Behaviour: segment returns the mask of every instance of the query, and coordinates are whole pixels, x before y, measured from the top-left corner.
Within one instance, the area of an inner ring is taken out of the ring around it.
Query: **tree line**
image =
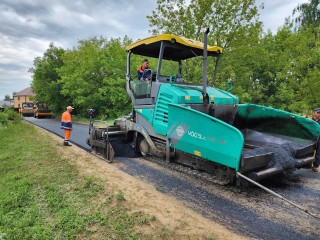
[[[148,17],[152,35],[167,33],[202,41],[203,29],[209,27],[211,30],[208,37],[208,44],[221,46],[224,50],[220,62],[216,80],[214,84],[216,88],[228,89],[227,80],[232,81],[233,87],[231,92],[239,97],[241,103],[252,103],[264,105],[300,114],[305,114],[312,109],[320,106],[320,96],[317,91],[320,87],[319,74],[320,61],[319,40],[318,36],[320,24],[319,0],[311,0],[307,3],[299,5],[292,10],[292,15],[287,17],[284,25],[280,27],[275,34],[270,31],[264,32],[262,24],[259,20],[259,9],[253,0],[244,1],[240,0],[157,0],[157,6]],[[131,103],[125,89],[126,57],[125,47],[133,42],[127,35],[124,39],[116,38],[95,37],[79,41],[77,46],[70,50],[66,50],[55,46],[52,42],[42,57],[36,57],[30,71],[33,75],[32,88],[36,95],[37,100],[47,102],[51,109],[56,113],[62,112],[66,105],[72,105],[76,107],[78,114],[85,115],[87,108],[94,108],[102,118],[111,118],[131,112]],[[190,61],[184,69],[184,79],[187,80],[194,72],[201,71],[201,66]],[[134,60],[137,66],[141,62]]]

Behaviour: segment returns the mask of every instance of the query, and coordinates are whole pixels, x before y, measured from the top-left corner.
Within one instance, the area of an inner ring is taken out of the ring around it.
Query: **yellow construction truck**
[[[19,107],[19,113],[23,116],[33,116],[34,114],[34,103],[32,102],[24,102],[21,105],[20,109]]]
[[[51,118],[53,115],[52,111],[51,111],[46,103],[42,102],[36,102],[36,104],[34,106],[34,116],[35,118],[39,118],[44,117]]]

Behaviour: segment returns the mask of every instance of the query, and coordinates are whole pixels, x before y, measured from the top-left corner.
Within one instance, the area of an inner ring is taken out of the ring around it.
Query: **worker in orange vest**
[[[137,68],[137,72],[138,80],[143,81],[147,81],[151,80],[151,67],[150,69],[148,61],[149,60],[145,59],[142,61],[142,65]]]
[[[72,112],[74,108],[72,106],[68,106],[66,111],[64,112],[63,113],[61,119],[61,128],[64,129],[64,146],[73,146],[71,145],[70,145],[69,141],[72,129],[72,119],[71,112]]]

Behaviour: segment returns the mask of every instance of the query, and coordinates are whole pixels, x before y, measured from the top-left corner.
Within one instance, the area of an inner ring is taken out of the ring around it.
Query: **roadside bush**
[[[4,112],[0,112],[0,126],[3,126],[8,124],[8,117],[6,113]]]
[[[20,115],[20,114],[9,108],[6,108],[4,112],[8,115],[7,116],[8,120],[13,121],[20,121],[22,119]]]
[[[11,109],[7,108],[3,111],[5,112],[0,112],[0,125],[3,126],[7,125],[8,123],[13,121],[16,122],[21,120],[21,116],[19,115],[20,114]]]

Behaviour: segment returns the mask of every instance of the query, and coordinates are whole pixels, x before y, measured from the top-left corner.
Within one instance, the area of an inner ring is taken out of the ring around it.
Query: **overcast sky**
[[[126,35],[133,40],[149,36],[149,23],[146,18],[156,6],[156,0],[49,0],[0,0],[0,9],[1,13],[0,22],[0,100],[4,99],[5,94],[12,96],[12,92],[18,92],[30,86],[31,82],[31,74],[27,72],[29,68],[33,66],[33,61],[36,56],[42,57],[44,52],[47,50],[50,42],[54,42],[55,46],[61,47],[65,49],[70,49],[77,45],[78,40],[85,39],[95,36],[101,36],[109,38],[122,38]],[[260,19],[263,23],[265,32],[268,29],[275,33],[279,27],[283,25],[285,17],[291,15],[293,9],[299,4],[310,1],[306,0],[257,0],[257,5],[260,6],[262,2],[265,2],[263,11],[260,8]]]

